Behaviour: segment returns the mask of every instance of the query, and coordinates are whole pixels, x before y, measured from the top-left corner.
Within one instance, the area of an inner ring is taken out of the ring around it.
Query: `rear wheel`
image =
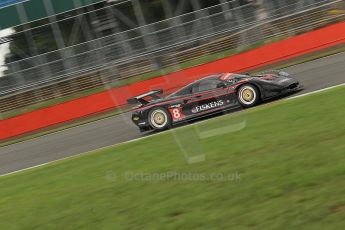
[[[159,108],[154,108],[149,112],[148,119],[150,125],[153,129],[158,130],[163,130],[169,128],[171,125],[171,119],[170,115],[166,109],[165,108],[157,107]]]
[[[260,94],[258,89],[254,86],[249,84],[244,84],[246,85],[242,85],[238,90],[237,95],[239,103],[244,107],[251,107],[257,105],[260,99]]]

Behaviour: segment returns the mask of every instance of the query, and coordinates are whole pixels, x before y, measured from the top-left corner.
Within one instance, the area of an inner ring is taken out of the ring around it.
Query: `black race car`
[[[297,80],[291,77],[288,73],[281,71],[272,71],[253,76],[247,75],[228,73],[216,74],[205,77],[192,83],[165,97],[160,96],[164,92],[161,90],[154,90],[127,100],[130,105],[137,105],[132,114],[132,121],[139,127],[140,131],[157,130],[163,130],[169,128],[174,124],[214,113],[239,107],[251,107],[256,105],[262,101],[272,98],[301,90],[303,87]]]

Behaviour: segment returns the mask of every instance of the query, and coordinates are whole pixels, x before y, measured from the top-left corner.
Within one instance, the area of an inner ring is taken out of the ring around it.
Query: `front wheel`
[[[149,112],[148,116],[148,120],[151,127],[156,130],[163,130],[168,129],[171,125],[171,119],[170,115],[165,108],[157,107],[159,108],[154,108]]]
[[[244,84],[246,85],[242,85],[238,90],[237,95],[239,103],[244,107],[252,107],[258,104],[260,99],[260,94],[258,89],[254,86],[249,84]]]

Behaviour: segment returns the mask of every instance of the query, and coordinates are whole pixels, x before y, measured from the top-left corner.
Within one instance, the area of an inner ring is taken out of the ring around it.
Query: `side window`
[[[184,88],[177,92],[176,92],[174,96],[182,96],[191,94],[191,91],[192,87],[190,86],[185,88]]]
[[[216,80],[212,79],[214,80],[209,80],[201,81],[197,84],[193,85],[193,89],[192,92],[195,93],[211,90],[217,89],[218,84],[222,82],[223,81]]]

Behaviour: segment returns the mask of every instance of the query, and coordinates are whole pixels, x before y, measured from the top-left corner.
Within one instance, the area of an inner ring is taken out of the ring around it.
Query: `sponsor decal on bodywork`
[[[220,107],[224,105],[224,101],[223,100],[220,100],[212,102],[205,104],[204,104],[197,106],[192,109],[192,113],[196,113],[198,112],[207,110],[212,109],[218,107]]]
[[[172,108],[180,108],[181,106],[181,104],[175,104],[170,106]]]

